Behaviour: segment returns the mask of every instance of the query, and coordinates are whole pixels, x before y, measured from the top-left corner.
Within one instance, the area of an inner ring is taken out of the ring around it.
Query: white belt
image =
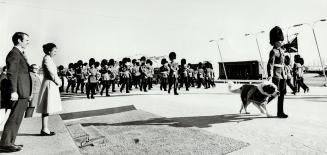
[[[274,67],[284,67],[286,65],[278,64],[274,64]]]

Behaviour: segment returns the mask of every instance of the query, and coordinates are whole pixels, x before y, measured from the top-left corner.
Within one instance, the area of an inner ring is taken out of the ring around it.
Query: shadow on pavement
[[[158,118],[140,121],[136,121],[119,123],[110,124],[106,123],[83,123],[80,125],[85,126],[108,126],[106,125],[115,126],[120,126],[139,125],[167,125],[175,127],[193,127],[204,128],[211,127],[213,123],[214,124],[225,123],[234,122],[239,123],[245,121],[249,121],[255,119],[270,119],[266,117],[258,115],[251,115],[231,114],[225,114],[225,115],[203,116],[186,117],[164,118]]]

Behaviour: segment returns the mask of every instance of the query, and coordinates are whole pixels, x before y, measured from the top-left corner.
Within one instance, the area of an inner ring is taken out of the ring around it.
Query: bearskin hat
[[[186,59],[182,58],[184,59],[181,59],[181,65],[187,64],[186,63]]]
[[[69,63],[68,67],[69,69],[74,68],[74,63]]]
[[[96,68],[100,66],[100,62],[96,61],[94,64]]]
[[[90,58],[89,61],[89,66],[90,66],[94,65],[95,61],[95,59],[94,58]]]
[[[272,46],[275,42],[280,41],[284,41],[284,36],[281,28],[277,26],[275,26],[275,27],[271,29],[270,34],[270,43]]]
[[[166,62],[167,64],[167,61],[164,57],[161,61],[161,63],[163,66]]]
[[[110,59],[108,63],[109,67],[111,64],[113,66],[115,62],[114,63],[114,59]]]
[[[78,60],[77,63],[79,66],[83,65],[83,61],[82,60]]]
[[[59,65],[61,66],[58,66],[58,70],[60,71],[64,70],[64,66],[63,65]]]
[[[101,67],[105,67],[103,66],[108,65],[108,60],[107,59],[103,59],[101,62]]]
[[[174,52],[170,52],[169,55],[169,59],[172,60],[176,59],[176,53]]]
[[[137,60],[135,59],[133,59],[132,62],[132,64],[135,64]]]
[[[140,59],[140,61],[146,61],[146,59],[143,55]]]
[[[198,68],[202,68],[203,66],[202,62],[199,62],[198,64]]]
[[[79,67],[79,64],[78,63],[74,63],[74,67],[75,69]]]

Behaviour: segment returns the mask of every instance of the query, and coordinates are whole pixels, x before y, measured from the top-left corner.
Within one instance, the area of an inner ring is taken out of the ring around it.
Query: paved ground
[[[88,118],[67,122],[67,127],[75,126],[79,124],[84,128],[95,128],[101,135],[105,136],[105,141],[101,141],[94,146],[87,146],[80,149],[81,153],[87,155],[103,155],[107,154],[140,155],[163,155],[172,154],[187,155],[210,154],[216,155],[229,153],[240,149],[249,145],[249,143],[242,142],[231,138],[226,137],[189,125],[181,123],[175,120],[163,118],[160,116],[141,110],[132,110],[130,111]],[[81,131],[79,128],[70,128],[70,132],[75,134]]]
[[[49,126],[53,132],[57,132],[55,136],[48,137],[40,136],[41,124],[41,119],[40,117],[24,119],[21,126],[18,136],[16,140],[16,144],[24,144],[23,150],[15,153],[0,153],[2,155],[9,155],[13,154],[18,155],[79,155],[80,153],[78,147],[74,143],[69,133],[68,132],[64,123],[61,119],[59,115],[54,115],[49,117],[50,122]]]
[[[161,91],[156,88],[150,92],[146,93],[135,91],[129,94],[122,94],[118,93],[114,94],[110,97],[97,97],[93,100],[87,99],[83,96],[65,98],[62,104],[64,108],[63,113],[90,110],[100,109],[130,105],[135,105],[136,108],[158,115],[186,123],[213,133],[250,143],[250,146],[244,148],[238,151],[233,152],[230,154],[327,154],[327,148],[325,143],[327,142],[327,112],[325,112],[327,108],[327,87],[310,87],[310,92],[306,94],[290,95],[286,96],[285,101],[285,112],[290,115],[288,119],[268,118],[259,114],[259,112],[253,105],[249,106],[250,115],[238,114],[240,106],[240,99],[238,94],[230,94],[227,90],[226,84],[218,84],[216,88],[212,89],[192,89],[188,93],[182,89],[179,96],[169,95]],[[276,114],[276,100],[267,106],[271,114]]]
[[[253,105],[249,106],[250,115],[238,114],[240,106],[240,99],[238,94],[230,94],[227,90],[226,84],[218,84],[216,88],[212,89],[193,89],[189,92],[182,90],[179,96],[175,96],[160,92],[157,88],[149,93],[144,93],[135,91],[130,94],[124,94],[112,95],[112,97],[98,97],[92,101],[84,98],[77,98],[78,102],[74,99],[63,101],[65,112],[74,111],[82,111],[86,109],[98,109],[128,105],[133,104],[137,109],[141,109],[161,116],[178,120],[217,134],[243,141],[250,143],[250,146],[232,153],[233,154],[327,154],[327,149],[325,145],[327,141],[327,114],[325,110],[327,107],[327,88],[323,87],[311,87],[309,93],[305,94],[300,93],[295,96],[291,95],[287,95],[285,99],[285,112],[291,116],[287,119],[269,118],[259,114],[259,112]],[[276,100],[267,106],[272,114],[276,114]]]

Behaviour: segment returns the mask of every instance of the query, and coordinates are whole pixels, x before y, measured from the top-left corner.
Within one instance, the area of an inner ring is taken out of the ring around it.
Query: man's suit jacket
[[[24,56],[18,48],[14,47],[8,54],[6,59],[7,71],[7,77],[10,83],[10,84],[9,88],[11,93],[15,92],[19,93],[18,94],[19,99],[25,99],[30,97],[31,93],[31,78],[29,72],[29,65],[26,60]]]

